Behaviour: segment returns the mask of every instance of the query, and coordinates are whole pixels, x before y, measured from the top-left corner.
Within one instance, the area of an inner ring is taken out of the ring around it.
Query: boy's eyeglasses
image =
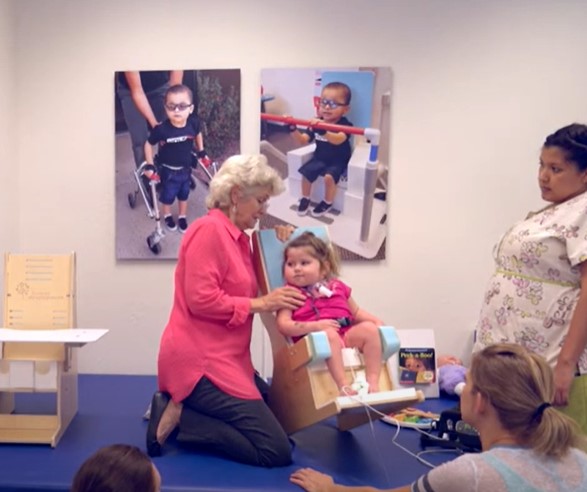
[[[193,104],[180,103],[178,104],[166,103],[165,106],[166,109],[173,112],[178,111],[183,111],[191,107],[192,105]]]
[[[332,109],[336,109],[339,107],[343,106],[347,106],[347,104],[345,103],[339,103],[335,101],[330,99],[322,98],[320,101],[320,106]]]

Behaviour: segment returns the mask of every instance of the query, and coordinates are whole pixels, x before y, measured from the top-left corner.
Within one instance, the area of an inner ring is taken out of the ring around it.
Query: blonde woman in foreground
[[[554,396],[553,372],[549,365],[539,356],[526,351],[523,347],[512,344],[494,344],[475,354],[466,379],[466,385],[461,397],[461,411],[464,420],[478,430],[484,451],[479,454],[467,454],[434,469],[409,486],[393,489],[393,492],[466,492],[470,491],[481,492],[577,492],[587,490],[587,455],[577,448],[586,446],[576,423],[550,405]],[[291,474],[291,481],[309,492],[341,492],[345,491],[366,492],[377,491],[372,487],[349,487],[335,484],[331,477],[311,469],[301,469]]]

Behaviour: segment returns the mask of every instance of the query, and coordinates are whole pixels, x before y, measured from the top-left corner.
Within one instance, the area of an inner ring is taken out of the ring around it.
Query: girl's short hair
[[[582,443],[578,427],[574,421],[550,405],[554,398],[554,391],[553,371],[543,358],[518,345],[506,343],[490,345],[474,355],[469,373],[469,384],[473,385],[472,392],[479,392],[487,398],[496,410],[501,424],[524,444],[540,454],[554,456],[562,456],[572,447],[581,447]]]
[[[338,256],[331,244],[318,237],[311,232],[307,231],[288,242],[284,250],[283,265],[284,267],[287,260],[287,254],[289,249],[306,247],[310,249],[310,254],[319,261],[322,267],[327,262],[329,266],[329,275],[334,276],[338,276],[340,273],[340,264]]]
[[[221,165],[220,169],[214,176],[210,184],[209,193],[206,199],[206,204],[209,209],[219,208],[225,210],[229,208],[231,204],[230,191],[236,186],[242,189],[246,195],[252,194],[259,188],[268,188],[270,196],[279,195],[284,189],[283,180],[274,168],[270,167],[265,156],[260,154],[254,155],[237,155],[230,157]]]
[[[116,444],[101,448],[84,462],[78,470],[73,480],[71,492],[158,492],[153,465],[149,457],[142,451],[138,447],[124,444]]]

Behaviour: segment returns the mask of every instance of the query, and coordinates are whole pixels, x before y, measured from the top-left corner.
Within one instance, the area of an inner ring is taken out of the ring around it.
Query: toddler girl
[[[383,323],[377,318],[359,307],[350,296],[352,290],[335,276],[339,273],[338,260],[332,248],[325,242],[310,232],[306,232],[289,242],[284,251],[283,275],[287,284],[298,288],[307,297],[304,306],[295,310],[281,309],[277,315],[277,324],[280,332],[296,341],[311,332],[324,331],[328,337],[332,356],[325,362],[342,396],[356,393],[351,387],[343,366],[342,348],[347,347],[357,348],[363,355],[369,392],[378,392],[382,350],[379,329]]]

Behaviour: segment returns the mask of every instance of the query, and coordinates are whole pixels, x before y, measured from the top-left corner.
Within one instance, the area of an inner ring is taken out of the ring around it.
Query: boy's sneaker
[[[165,217],[164,220],[166,226],[169,231],[176,231],[177,229],[176,223],[171,215],[169,215]]]
[[[306,215],[309,209],[310,202],[309,198],[302,197],[299,201],[297,211],[298,216],[302,216]]]
[[[181,233],[185,233],[188,228],[188,223],[185,217],[179,217],[178,220],[178,226],[179,230]]]
[[[322,201],[312,210],[311,214],[315,217],[319,217],[324,215],[331,209],[332,205],[324,201]]]

